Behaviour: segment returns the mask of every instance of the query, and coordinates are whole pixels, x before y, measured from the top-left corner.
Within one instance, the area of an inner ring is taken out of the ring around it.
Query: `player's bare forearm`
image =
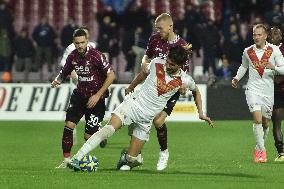
[[[200,119],[206,121],[209,125],[209,127],[210,125],[213,129],[214,125],[211,119],[209,118],[211,117],[209,117],[204,114],[203,115],[202,105],[202,101],[201,94],[197,86],[196,85],[196,90],[194,91],[192,91],[196,106],[197,106],[197,108],[199,116]]]
[[[116,77],[115,78],[115,74],[113,70],[110,70],[108,74],[107,73],[107,77],[103,85],[97,93],[98,95],[102,96],[113,82],[114,81]]]
[[[147,71],[148,64],[150,63],[150,58],[146,55],[144,55],[142,59],[141,70],[146,73],[147,73],[148,69]]]
[[[202,101],[200,92],[197,86],[196,85],[196,89],[197,90],[193,91],[192,92],[196,106],[197,106],[198,113],[199,115],[203,115],[202,105]]]
[[[131,83],[128,88],[131,92],[135,89],[136,86],[143,82],[146,78],[148,74],[141,70],[139,73]]]
[[[146,55],[144,55],[142,59],[142,64],[146,63],[150,63],[150,58]]]

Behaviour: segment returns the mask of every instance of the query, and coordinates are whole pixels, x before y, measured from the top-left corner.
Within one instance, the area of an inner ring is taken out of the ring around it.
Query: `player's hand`
[[[233,88],[237,88],[238,80],[235,78],[233,78],[232,81],[232,86]]]
[[[213,122],[210,118],[210,117],[205,116],[207,115],[201,114],[203,115],[199,115],[199,118],[202,120],[206,121],[209,125],[210,126],[213,128],[214,126]]]
[[[148,73],[148,67],[149,63],[147,62],[145,62],[141,64],[141,69],[144,73]]]
[[[55,78],[55,80],[52,81],[51,86],[53,88],[54,88],[58,87],[61,83],[61,82],[57,80],[57,78]]]
[[[134,89],[128,87],[128,88],[125,89],[125,96],[135,91],[134,90]]]
[[[187,51],[192,51],[192,44],[188,43],[182,47]]]
[[[269,62],[267,62],[265,66],[265,68],[273,70],[275,70],[275,65],[274,65]]]
[[[95,107],[95,106],[101,97],[100,95],[96,94],[94,95],[92,95],[89,99],[87,103],[87,108],[91,108]]]

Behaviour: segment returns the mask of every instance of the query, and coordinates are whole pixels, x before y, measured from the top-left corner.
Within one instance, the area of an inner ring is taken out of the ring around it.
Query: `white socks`
[[[105,126],[95,133],[88,139],[77,153],[77,154],[72,157],[80,160],[87,154],[94,149],[99,146],[100,142],[108,138],[114,134],[115,130],[112,125],[107,125]]]
[[[256,144],[256,149],[259,150],[265,150],[264,141],[264,133],[263,129],[262,124],[255,124],[254,122],[253,127],[253,131],[255,136]]]

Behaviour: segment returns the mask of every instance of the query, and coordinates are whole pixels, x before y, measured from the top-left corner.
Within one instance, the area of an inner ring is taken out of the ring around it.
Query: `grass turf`
[[[156,130],[152,130],[150,141],[143,148],[144,166],[129,172],[123,172],[115,170],[116,165],[122,148],[127,146],[129,139],[127,135],[127,128],[123,128],[110,139],[106,148],[102,149],[98,148],[93,154],[98,158],[100,165],[98,172],[92,173],[78,173],[68,169],[64,170],[53,169],[62,162],[61,139],[63,127],[63,122],[27,122],[1,121],[0,126],[0,188],[80,188],[149,188],[162,189],[173,188],[259,188],[282,188],[284,181],[284,164],[274,162],[276,151],[273,145],[272,131],[270,132],[266,143],[268,154],[268,163],[256,165],[253,161],[253,152],[254,142],[251,121],[215,121],[217,128],[211,129],[204,123],[168,123],[170,158],[168,168],[162,172],[156,172],[159,149],[156,137]],[[83,127],[81,123],[78,127],[78,145],[73,147],[72,152],[76,152],[83,143]]]

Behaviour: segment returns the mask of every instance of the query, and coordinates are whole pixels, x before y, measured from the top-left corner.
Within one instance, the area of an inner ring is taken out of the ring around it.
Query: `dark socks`
[[[70,157],[71,147],[72,149],[73,143],[73,129],[66,126],[64,128],[62,140],[62,145],[63,153],[64,157]]]
[[[167,128],[165,123],[161,126],[163,127],[157,128],[156,127],[157,133],[158,143],[159,141],[161,151],[163,151],[167,149],[168,148],[167,145]]]

